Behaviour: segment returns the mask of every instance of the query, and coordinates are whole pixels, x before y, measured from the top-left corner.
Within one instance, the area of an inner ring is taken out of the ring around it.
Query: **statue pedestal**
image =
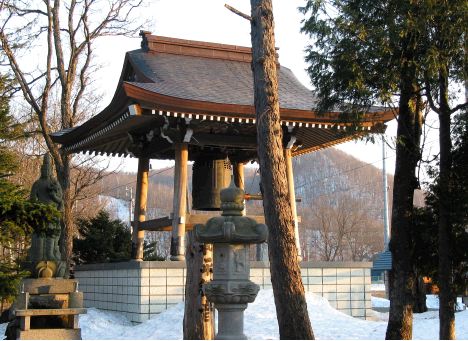
[[[22,290],[12,308],[12,311],[15,317],[14,321],[10,323],[7,329],[7,333],[10,338],[21,340],[26,339],[81,339],[81,330],[79,327],[79,315],[87,313],[83,306],[83,293],[77,291],[78,282],[76,280],[64,279],[40,278],[42,279],[24,279],[22,285]]]

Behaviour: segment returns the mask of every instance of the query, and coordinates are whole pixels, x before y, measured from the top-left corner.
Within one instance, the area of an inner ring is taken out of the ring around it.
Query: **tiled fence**
[[[185,262],[166,262],[147,261],[143,262],[134,262],[80,265],[75,270],[75,276],[79,281],[80,289],[84,294],[85,306],[124,313],[131,321],[142,322],[163,311],[169,307],[183,301],[185,285]],[[366,319],[369,315],[367,310],[371,309],[370,286],[371,282],[370,269],[373,263],[351,262],[301,262],[301,269],[305,290],[318,294],[328,299],[331,305],[341,311],[352,316]],[[251,280],[264,288],[271,288],[269,265],[265,262],[251,262]]]

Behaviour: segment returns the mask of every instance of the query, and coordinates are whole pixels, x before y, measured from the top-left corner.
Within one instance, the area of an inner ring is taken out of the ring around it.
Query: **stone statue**
[[[32,274],[36,277],[63,277],[65,272],[66,267],[65,263],[62,259],[59,247],[59,241],[61,229],[60,221],[56,221],[49,224],[46,232],[33,232],[31,246],[28,255],[28,260]],[[50,154],[44,156],[43,164],[41,168],[41,177],[33,184],[30,197],[31,200],[38,201],[42,203],[54,205],[59,210],[63,208],[62,193],[61,188],[57,180],[53,176]]]

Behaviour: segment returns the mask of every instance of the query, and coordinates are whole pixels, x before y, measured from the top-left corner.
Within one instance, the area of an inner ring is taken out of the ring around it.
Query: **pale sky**
[[[249,22],[226,9],[223,5],[226,3],[245,13],[250,14],[250,0],[156,0],[140,11],[143,18],[151,18],[153,22],[152,27],[144,27],[153,34],[184,39],[196,40],[244,46],[250,46],[250,26]],[[290,68],[303,84],[311,88],[309,78],[305,70],[307,66],[304,60],[304,50],[310,40],[304,35],[300,33],[302,15],[298,12],[297,8],[306,2],[303,0],[273,0],[276,45],[279,49],[279,58],[281,65]],[[97,85],[101,84],[105,94],[104,107],[109,103],[115,90],[123,63],[125,52],[131,50],[140,48],[140,38],[120,38],[107,38],[97,42],[95,46],[98,57],[98,62],[102,64]],[[349,142],[338,146],[338,148],[366,162],[381,168],[382,149],[380,142],[375,144],[360,142]],[[387,172],[394,173],[394,151],[387,148]],[[389,141],[396,135],[396,124],[393,120],[388,126],[386,134]],[[136,159],[126,158],[124,170],[131,171],[136,171]],[[166,167],[167,162],[159,162],[152,160],[152,168]]]

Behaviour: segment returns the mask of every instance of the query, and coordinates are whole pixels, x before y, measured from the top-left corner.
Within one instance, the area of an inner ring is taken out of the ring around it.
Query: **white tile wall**
[[[186,272],[184,268],[161,268],[159,263],[157,268],[121,269],[75,271],[75,275],[80,283],[79,289],[84,293],[84,302],[85,306],[121,312],[134,322],[142,322],[163,311],[169,307],[184,300],[185,276]],[[331,305],[337,309],[352,316],[364,319],[371,314],[367,311],[371,309],[370,292],[370,268],[357,268],[331,267],[315,268],[309,267],[300,269],[305,289],[328,299]],[[271,280],[269,268],[251,268],[251,280],[265,289],[271,288]]]

